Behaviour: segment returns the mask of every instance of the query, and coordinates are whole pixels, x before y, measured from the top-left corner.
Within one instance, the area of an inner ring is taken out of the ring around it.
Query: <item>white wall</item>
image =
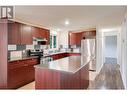
[[[68,31],[63,31],[65,32],[60,31],[58,34],[58,44],[61,45],[68,46]]]
[[[105,57],[116,58],[117,58],[117,36],[106,36],[105,39]]]
[[[97,28],[96,41],[96,72],[99,73],[103,65],[103,59],[104,59],[102,55],[103,55],[103,49],[102,51],[103,47],[103,36],[102,32],[100,28]]]
[[[123,81],[125,87],[127,90],[127,15],[126,13],[125,18],[122,24],[122,39],[121,40],[122,44],[121,42],[122,50],[122,63],[119,65],[121,65],[120,69]]]

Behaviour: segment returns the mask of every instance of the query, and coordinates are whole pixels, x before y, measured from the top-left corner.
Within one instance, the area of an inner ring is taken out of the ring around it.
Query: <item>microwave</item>
[[[37,41],[37,45],[46,45],[47,41]]]
[[[36,45],[46,45],[47,41],[44,37],[44,39],[40,38],[33,38],[33,44]]]

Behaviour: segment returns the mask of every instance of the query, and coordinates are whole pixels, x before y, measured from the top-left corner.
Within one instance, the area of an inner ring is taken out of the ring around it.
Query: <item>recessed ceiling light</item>
[[[57,28],[56,32],[57,31],[61,31],[61,29]]]
[[[67,19],[65,22],[65,25],[69,25],[70,23]]]

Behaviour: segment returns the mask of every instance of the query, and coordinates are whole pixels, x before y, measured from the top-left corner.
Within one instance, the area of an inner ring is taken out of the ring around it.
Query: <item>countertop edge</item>
[[[10,62],[21,61],[25,60],[34,59],[38,58],[38,56],[33,56],[24,58],[13,60],[8,60],[8,62]]]

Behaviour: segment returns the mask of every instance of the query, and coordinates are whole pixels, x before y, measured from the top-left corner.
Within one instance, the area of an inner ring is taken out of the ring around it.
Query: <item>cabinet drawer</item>
[[[9,69],[13,69],[23,67],[25,63],[20,61],[16,61],[12,62],[9,62],[8,67]]]
[[[32,59],[26,60],[26,63],[29,65],[35,65],[39,63],[38,61],[39,60],[34,58]]]

